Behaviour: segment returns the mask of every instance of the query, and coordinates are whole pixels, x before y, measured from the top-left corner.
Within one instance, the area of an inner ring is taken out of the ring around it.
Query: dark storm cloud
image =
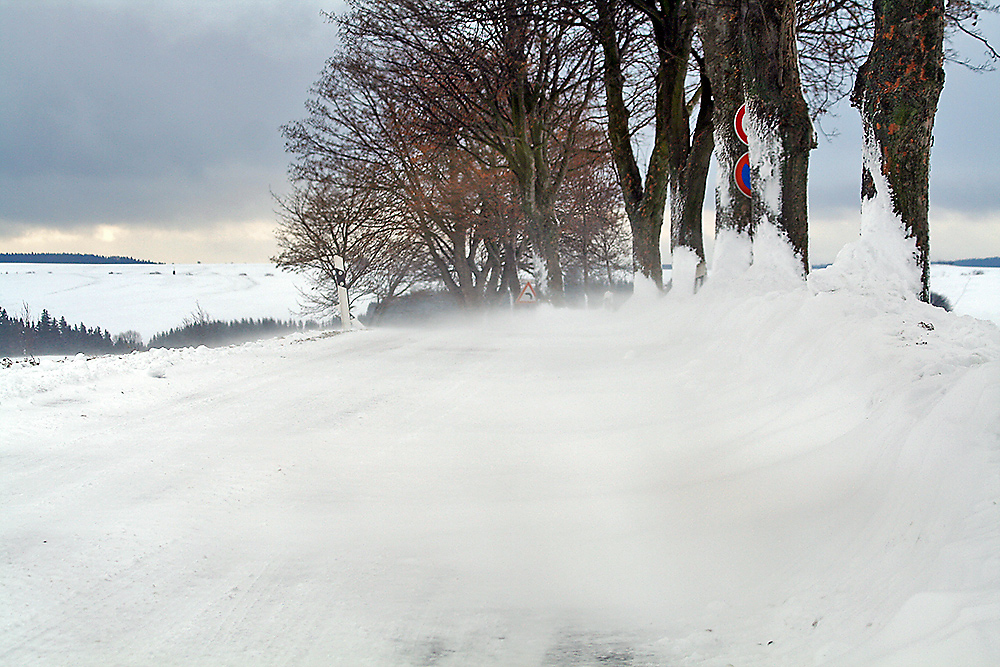
[[[0,178],[5,182],[0,218],[69,226],[83,222],[180,219],[220,215],[231,218],[248,214],[247,208],[269,210],[268,187],[279,188],[287,161],[277,127],[301,115],[308,87],[317,76],[334,41],[334,28],[323,23],[317,7],[296,3],[260,5],[256,11],[209,21],[197,13],[198,3],[169,5],[169,10],[150,11],[155,5],[99,5],[67,2],[5,2],[1,4],[0,69],[4,91],[0,109]]]

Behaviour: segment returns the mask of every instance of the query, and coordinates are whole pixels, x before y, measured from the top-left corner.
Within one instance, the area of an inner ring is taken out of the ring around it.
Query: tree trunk
[[[899,216],[905,236],[914,240],[916,248],[913,259],[920,274],[919,299],[929,302],[929,233],[928,210],[929,167],[934,117],[944,82],[943,56],[944,16],[944,0],[874,0],[875,35],[868,59],[859,71],[851,102],[861,111],[867,155],[862,174],[862,199],[866,201],[877,197],[875,177],[869,169],[880,167],[895,214]]]
[[[705,257],[702,226],[703,218],[702,213],[714,144],[713,127],[714,96],[706,73],[702,67],[699,111],[689,145],[683,153],[684,159],[676,177],[671,180],[672,189],[671,196],[672,205],[671,214],[672,247],[677,248],[685,247],[693,251],[698,258],[698,263],[695,269],[694,284],[682,286],[683,289],[697,289],[705,277]]]
[[[564,305],[564,286],[560,256],[558,223],[553,212],[537,209],[529,212],[529,236],[536,252],[544,262],[545,280],[544,291],[552,304],[559,305]]]
[[[608,138],[626,213],[630,224],[633,249],[633,260],[640,273],[662,288],[662,263],[659,246],[667,195],[667,170],[655,171],[652,156],[644,185],[641,172],[631,144],[630,115],[624,100],[625,77],[618,42],[618,12],[621,8],[616,0],[596,0],[598,17],[595,30],[603,51],[603,79],[608,120]],[[663,151],[658,124],[653,154]],[[657,165],[663,157],[657,157]]]
[[[629,110],[624,101],[624,73],[618,41],[620,3],[615,0],[598,0],[595,32],[602,46],[604,57],[603,73],[608,124],[608,137],[632,233],[634,261],[639,272],[662,287],[662,261],[659,247],[667,199],[671,195],[671,239],[673,247],[689,247],[703,263],[704,252],[701,234],[701,200],[696,203],[697,211],[689,211],[693,201],[687,190],[699,171],[697,167],[686,169],[693,154],[685,95],[685,83],[694,27],[694,9],[691,0],[653,2],[631,0],[631,4],[645,15],[651,23],[659,63],[655,77],[655,128],[652,147],[644,182],[632,148]]]
[[[796,43],[796,12],[794,0],[741,0],[741,64],[749,124],[752,197],[751,205],[755,225],[768,221],[785,237],[801,264],[803,273],[808,272],[808,230],[807,185],[809,151],[816,145],[808,108],[801,90]]]
[[[539,115],[537,92],[529,78],[525,16],[508,15],[507,37],[508,51],[506,58],[516,73],[511,82],[509,94],[510,136],[501,150],[516,180],[522,212],[526,221],[528,234],[534,249],[544,263],[544,291],[553,304],[563,305],[563,280],[559,249],[559,228],[551,202],[555,198],[559,185],[553,177],[548,161],[544,121]]]
[[[656,77],[657,93],[657,140],[662,140],[666,147],[657,155],[655,147],[650,162],[650,172],[662,170],[662,166],[653,162],[659,156],[667,170],[671,197],[671,239],[673,271],[672,286],[678,286],[678,257],[686,248],[697,257],[697,263],[689,285],[680,285],[681,289],[693,292],[695,277],[704,269],[705,257],[701,225],[701,210],[703,206],[707,167],[703,172],[694,151],[685,87],[687,79],[695,21],[694,3],[683,0],[660,3],[657,13],[645,8],[653,23],[653,31],[659,54],[659,66]],[[703,88],[702,92],[707,94],[709,114],[700,114],[710,122],[711,93]],[[710,162],[711,150],[711,134],[707,134],[708,148],[706,156]],[[704,129],[702,125],[702,142],[706,141]],[[701,184],[696,182],[699,175],[703,176]],[[700,191],[701,199],[695,196]]]
[[[699,33],[704,51],[705,66],[713,93],[714,105],[713,119],[715,152],[720,171],[715,196],[715,222],[716,244],[714,269],[722,268],[718,264],[738,263],[748,265],[751,258],[730,257],[725,238],[730,232],[752,238],[753,232],[750,198],[742,194],[737,187],[734,178],[737,162],[750,148],[736,133],[735,120],[737,112],[744,103],[740,54],[740,0],[716,0],[711,3],[699,2]]]

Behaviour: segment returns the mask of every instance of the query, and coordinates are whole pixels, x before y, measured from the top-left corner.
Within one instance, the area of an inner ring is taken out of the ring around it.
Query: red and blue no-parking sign
[[[737,186],[741,193],[747,197],[751,197],[751,173],[749,159],[749,153],[747,152],[738,159],[733,175]]]
[[[739,158],[734,170],[733,177],[740,192],[747,197],[751,197],[750,167],[749,160],[749,151]],[[737,136],[742,143],[749,145],[748,136],[745,125],[746,113],[746,106],[744,103],[738,110],[734,119],[734,128]]]

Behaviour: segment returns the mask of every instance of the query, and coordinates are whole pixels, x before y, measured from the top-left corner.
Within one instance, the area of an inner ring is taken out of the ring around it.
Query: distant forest
[[[234,320],[229,322],[209,319],[200,309],[194,317],[186,319],[183,326],[155,335],[145,345],[139,332],[129,331],[112,336],[109,332],[98,327],[90,327],[83,323],[72,325],[63,317],[55,318],[45,309],[36,321],[28,315],[11,316],[0,306],[0,358],[21,357],[32,358],[37,355],[106,354],[121,354],[158,347],[172,348],[204,345],[210,347],[241,343],[282,335],[293,332],[321,329],[323,325],[314,321],[281,321],[271,318]],[[330,321],[329,326],[339,326],[339,320]]]
[[[109,332],[98,327],[91,328],[82,323],[71,326],[63,316],[57,320],[51,316],[47,310],[43,310],[37,321],[32,321],[30,317],[11,316],[0,306],[0,357],[22,356],[27,357],[44,354],[66,354],[87,353],[98,354],[118,352],[129,352],[137,347],[127,344],[127,337],[123,334],[112,338]]]
[[[184,326],[162,333],[154,335],[143,349],[191,347],[203,345],[210,347],[247,342],[263,338],[270,338],[298,331],[316,330],[321,328],[320,324],[314,321],[282,321],[271,318],[253,319],[246,318],[227,322],[218,320],[200,319],[185,321]]]
[[[0,253],[0,263],[48,263],[71,264],[159,264],[156,262],[118,256],[104,256],[91,254],[69,253]]]
[[[935,263],[958,266],[967,267],[994,268],[1000,268],[1000,257],[992,257],[988,258],[968,259],[941,262],[935,262]]]

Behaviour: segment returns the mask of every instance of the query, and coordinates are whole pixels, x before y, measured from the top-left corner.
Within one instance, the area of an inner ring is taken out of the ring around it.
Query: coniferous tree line
[[[64,317],[54,319],[47,310],[43,310],[37,321],[33,320],[28,313],[20,316],[10,316],[5,309],[0,308],[0,356],[29,356],[51,354],[67,354],[84,353],[99,354],[131,351],[124,337],[112,337],[108,331],[97,327],[90,327],[83,323],[70,325]]]
[[[36,320],[28,312],[12,316],[0,307],[0,357],[32,357],[41,355],[98,354],[121,354],[160,347],[173,348],[204,345],[210,347],[227,345],[283,335],[288,333],[320,329],[323,325],[313,320],[300,321],[269,318],[246,318],[228,321],[212,320],[199,309],[194,317],[186,318],[182,326],[155,335],[145,344],[137,331],[127,331],[113,336],[105,329],[79,324],[69,324],[65,317],[55,318],[45,309]]]
[[[279,336],[289,333],[321,329],[319,322],[312,320],[305,321],[279,320],[274,318],[244,319],[225,321],[208,319],[201,321],[189,322],[180,327],[153,336],[146,345],[146,349],[159,348],[173,348],[199,346],[204,345],[208,347],[219,346]]]
[[[82,253],[0,253],[0,263],[48,263],[71,264],[157,264],[157,262],[135,259],[130,257],[116,256],[106,256]]]

